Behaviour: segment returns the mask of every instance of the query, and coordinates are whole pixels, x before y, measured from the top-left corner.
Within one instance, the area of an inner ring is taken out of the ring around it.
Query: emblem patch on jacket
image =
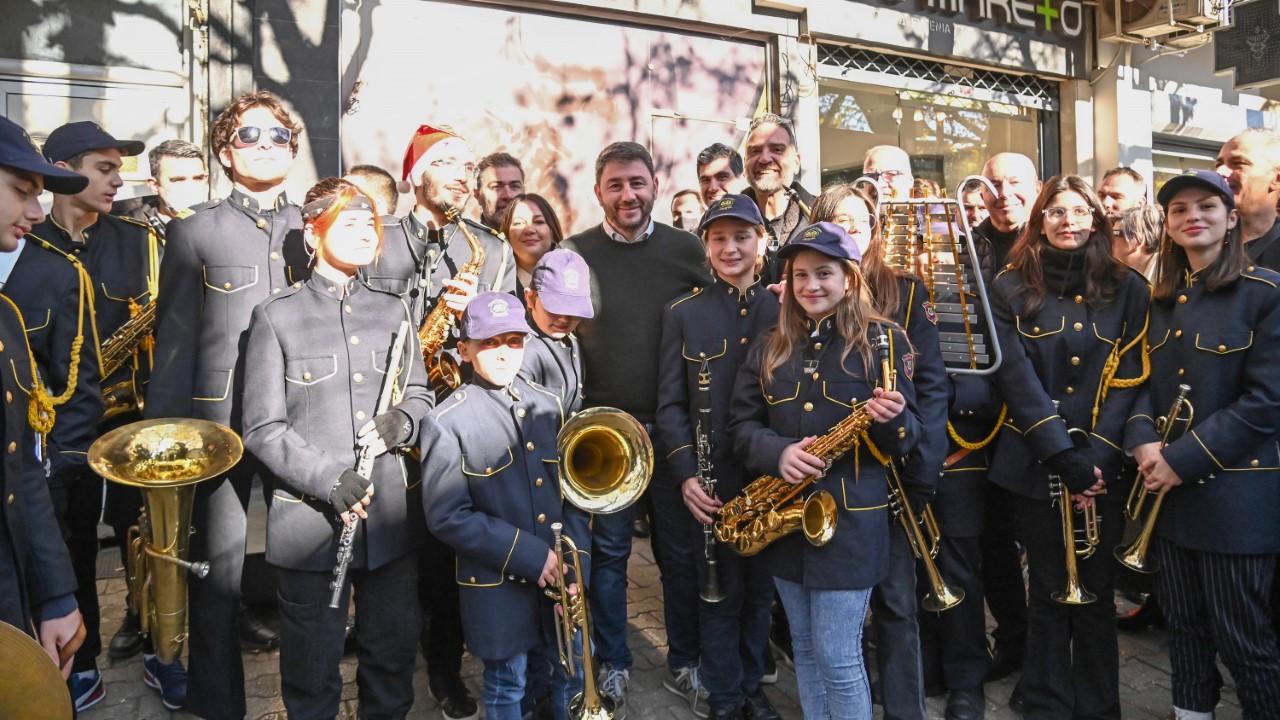
[[[903,368],[904,373],[908,379],[913,379],[914,371],[914,359],[915,355],[912,353],[908,353],[902,356]]]
[[[937,325],[938,321],[938,317],[933,302],[927,301],[921,304],[922,306],[926,317],[932,324]]]

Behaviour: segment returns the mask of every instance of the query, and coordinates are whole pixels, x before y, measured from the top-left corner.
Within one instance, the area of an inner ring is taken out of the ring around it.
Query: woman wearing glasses
[[[1122,433],[1144,374],[1143,348],[1149,292],[1144,278],[1114,258],[1109,223],[1093,190],[1078,176],[1056,176],[1044,185],[1023,231],[1009,254],[1009,267],[996,278],[991,289],[991,302],[1004,357],[995,379],[1009,411],[997,442],[989,478],[1013,492],[1015,516],[1030,566],[1026,660],[1020,685],[1028,717],[1120,718],[1117,642],[1114,613],[1112,548],[1121,542],[1122,507],[1129,488],[1115,486],[1122,455]],[[1089,505],[1097,513],[1099,536],[1089,544],[1085,530]],[[1068,502],[1074,534],[1065,545],[1063,502]],[[1051,496],[1050,485],[1055,482],[1064,489],[1061,500]],[[1076,565],[1076,577],[1069,579],[1070,565]]]

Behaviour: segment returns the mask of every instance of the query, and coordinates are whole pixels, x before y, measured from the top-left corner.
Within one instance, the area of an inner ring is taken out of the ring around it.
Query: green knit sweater
[[[586,407],[611,406],[629,412],[642,422],[652,422],[656,413],[659,346],[663,306],[694,288],[710,283],[702,242],[692,234],[655,222],[653,234],[640,243],[625,243],[612,240],[600,225],[566,239],[563,246],[581,254],[591,269],[595,318],[583,321],[577,332],[584,356],[584,399]]]

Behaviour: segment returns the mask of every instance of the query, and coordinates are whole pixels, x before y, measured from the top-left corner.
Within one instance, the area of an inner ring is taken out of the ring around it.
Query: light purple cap
[[[531,288],[535,290],[547,311],[554,314],[589,319],[595,317],[591,296],[591,277],[589,268],[584,259],[576,252],[565,249],[553,249],[542,256],[532,274]]]
[[[505,333],[518,332],[528,334],[532,332],[525,319],[525,311],[523,307],[513,295],[507,293],[487,292],[475,296],[468,304],[464,312],[461,323],[461,333],[464,338],[480,340],[492,338]]]

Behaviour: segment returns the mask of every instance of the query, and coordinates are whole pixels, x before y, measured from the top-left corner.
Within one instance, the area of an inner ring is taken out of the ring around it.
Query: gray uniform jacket
[[[340,522],[327,497],[344,470],[356,466],[355,433],[372,418],[388,364],[393,335],[409,314],[404,302],[394,296],[368,289],[353,278],[344,286],[317,275],[254,308],[247,349],[244,407],[244,444],[277,478],[267,526],[267,560],[278,566],[300,570],[327,571],[334,566]],[[376,459],[372,476],[375,492],[367,519],[356,534],[352,566],[378,568],[418,546],[423,530],[422,510],[416,483],[410,483],[401,454],[392,452]],[[402,358],[401,391],[392,406],[407,413],[416,426],[432,405],[426,386],[426,372],[418,351],[416,332],[411,327]]]
[[[281,195],[274,208],[260,208],[255,200],[234,189],[230,196],[203,208],[190,217],[171,221],[161,271],[153,370],[146,398],[145,417],[188,417],[217,421],[240,431],[240,399],[243,388],[241,363],[251,312],[256,305],[310,275],[309,260],[303,242],[300,210]]]

